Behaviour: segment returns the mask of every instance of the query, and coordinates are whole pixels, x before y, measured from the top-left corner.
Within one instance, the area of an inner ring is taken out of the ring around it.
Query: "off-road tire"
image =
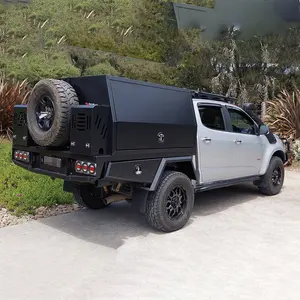
[[[71,107],[80,104],[76,93],[72,86],[63,80],[47,79],[43,79],[35,85],[29,97],[27,112],[27,119],[28,129],[32,138],[38,146],[53,147],[65,146],[69,141],[71,117]],[[45,131],[40,128],[36,119],[36,108],[41,98],[47,96],[52,102],[54,110],[54,119],[51,128],[47,131]]]
[[[80,185],[75,188],[75,189],[73,193],[75,201],[81,206],[89,209],[96,210],[100,210],[108,207],[110,204],[106,205],[104,201],[106,197],[110,196],[110,192],[106,193],[103,188],[96,188],[92,186],[86,185]]]
[[[159,184],[156,191],[151,193],[148,198],[146,204],[145,218],[149,225],[156,229],[160,231],[167,232],[171,232],[176,231],[184,227],[188,221],[192,213],[194,205],[194,198],[195,196],[193,187],[190,179],[184,174],[179,172],[167,171],[163,175]],[[175,187],[179,186],[185,191],[186,199],[186,206],[184,211],[180,218],[176,220],[172,220],[169,216],[166,208],[168,196]]]
[[[266,174],[262,176],[260,181],[258,184],[259,191],[263,194],[268,196],[272,196],[276,195],[280,193],[284,182],[285,174],[284,164],[282,160],[278,157],[274,157],[273,156],[269,164]],[[278,169],[280,170],[281,176],[280,180],[280,184],[276,185],[273,184],[272,179],[273,172]]]

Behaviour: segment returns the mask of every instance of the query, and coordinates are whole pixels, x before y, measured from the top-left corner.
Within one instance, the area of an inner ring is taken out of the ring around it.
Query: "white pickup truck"
[[[218,95],[137,81],[113,76],[102,75],[87,77],[64,78],[60,80],[44,79],[37,83],[30,96],[28,105],[15,105],[13,156],[13,162],[21,167],[37,173],[64,179],[64,191],[73,193],[77,202],[92,209],[102,209],[108,207],[111,203],[126,200],[144,214],[149,224],[159,230],[166,232],[178,230],[186,224],[190,217],[193,209],[195,192],[219,188],[246,182],[252,182],[257,186],[259,191],[267,195],[276,195],[281,191],[284,181],[284,164],[287,159],[284,143],[275,135],[254,115],[233,104],[235,100]]]

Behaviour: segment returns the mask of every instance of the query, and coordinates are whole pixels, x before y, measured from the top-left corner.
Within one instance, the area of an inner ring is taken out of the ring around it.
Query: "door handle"
[[[234,143],[239,144],[243,143],[242,142],[241,140],[234,140]]]
[[[206,143],[210,143],[211,142],[211,138],[206,137],[201,139],[203,140],[201,141],[204,141]]]

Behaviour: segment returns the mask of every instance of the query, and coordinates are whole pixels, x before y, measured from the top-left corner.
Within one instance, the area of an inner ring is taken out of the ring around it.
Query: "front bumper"
[[[284,160],[285,158],[284,163],[288,162],[289,158],[289,154],[291,153],[290,141],[289,143],[288,139],[279,137],[279,139],[280,139],[282,143],[285,148],[284,157],[285,155]]]
[[[284,163],[288,162],[289,158],[289,157],[288,153],[285,153],[285,159]]]

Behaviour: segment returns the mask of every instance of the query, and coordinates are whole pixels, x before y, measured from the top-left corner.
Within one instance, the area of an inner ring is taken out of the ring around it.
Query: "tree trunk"
[[[266,103],[264,100],[261,105],[261,119],[264,123],[265,120],[266,112]]]

